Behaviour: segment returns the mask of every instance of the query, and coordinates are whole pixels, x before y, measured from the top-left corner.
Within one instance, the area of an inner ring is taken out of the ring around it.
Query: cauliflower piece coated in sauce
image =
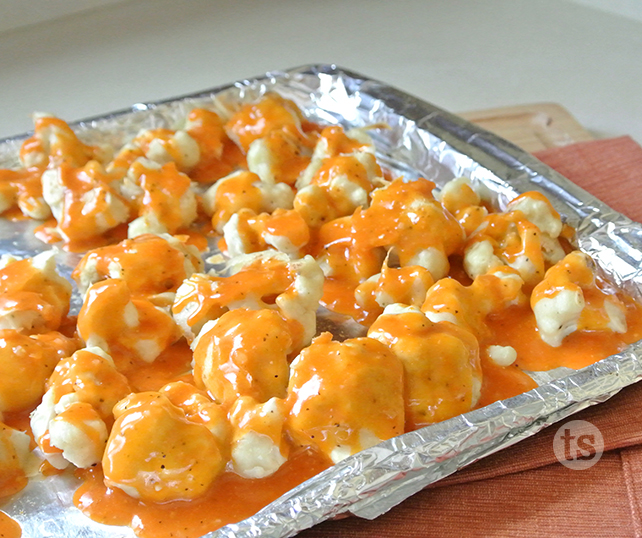
[[[290,324],[293,330],[296,349],[307,345],[316,331],[316,312],[323,289],[323,273],[314,259],[308,255],[299,260],[290,260],[287,255],[271,251],[265,251],[233,258],[228,267],[230,275],[224,277],[196,274],[185,281],[177,291],[172,313],[188,340],[193,340],[206,322],[220,317],[224,312],[237,308],[246,308],[254,310],[267,309],[277,310]]]
[[[533,290],[530,301],[536,320],[539,333],[542,340],[553,347],[559,347],[567,336],[576,331],[589,330],[608,331],[623,333],[627,332],[626,307],[616,295],[600,289],[597,285],[593,264],[588,255],[578,251],[573,251],[547,271],[545,277]]]
[[[465,413],[476,405],[481,393],[482,374],[479,356],[479,345],[474,335],[467,330],[448,322],[432,323],[418,308],[390,304],[368,330],[368,337],[387,345],[403,365],[405,384],[405,429],[409,431]]]
[[[196,247],[187,244],[179,238],[166,234],[147,234],[125,240],[117,244],[94,249],[86,253],[73,271],[72,275],[83,297],[93,284],[109,278],[123,279],[133,295],[142,295],[149,298],[170,294],[170,304],[174,294],[183,281],[193,274],[203,270],[204,264]]]
[[[242,209],[249,209],[257,213],[272,213],[276,208],[291,209],[294,197],[294,191],[285,183],[272,184],[261,181],[258,175],[248,171],[239,171],[231,174],[219,180],[207,190],[203,197],[204,207],[208,214],[212,215],[212,227],[219,233],[223,233],[225,224],[231,219],[233,215]]]
[[[249,209],[242,209],[233,215],[223,228],[223,233],[227,250],[227,255],[231,257],[262,251],[270,248],[284,253],[293,258],[300,258],[303,249],[311,239],[310,231],[305,221],[297,211],[293,210],[276,209],[272,214],[262,213],[258,215]]]
[[[279,313],[273,310],[248,310],[243,308],[228,311],[216,320],[206,323],[193,345],[194,355],[194,378],[198,386],[205,387],[216,401],[229,406],[239,397],[250,396],[258,402],[262,403],[273,397],[283,398],[286,394],[289,372],[288,356],[292,353],[294,342],[291,326]]]
[[[51,250],[26,259],[13,261],[0,269],[0,329],[12,329],[31,334],[58,330],[68,313],[72,290],[71,284],[57,273],[55,252]]]
[[[172,402],[167,393],[161,391],[132,394],[120,401],[114,408],[115,422],[110,434],[102,461],[106,486],[120,489],[132,497],[151,502],[162,502],[194,499],[204,494],[216,478],[223,472],[226,460],[221,451],[220,442],[210,428],[200,419]]]
[[[27,484],[29,477],[34,474],[37,466],[37,459],[30,450],[30,440],[29,435],[19,430],[9,427],[0,420],[0,498],[5,498],[16,493],[24,488]]]
[[[291,364],[291,372],[288,390],[288,404],[290,408],[288,423],[295,439],[305,445],[315,445],[335,463],[359,451],[402,433],[404,429],[403,368],[398,358],[384,345],[371,338],[357,338],[335,343],[329,333],[323,333],[298,355]]]
[[[84,302],[78,317],[78,333],[88,346],[96,346],[111,355],[120,369],[127,369],[129,365],[140,361],[151,363],[166,349],[180,338],[180,330],[170,315],[165,309],[158,307],[150,300],[142,296],[134,297],[123,279],[109,279],[92,285],[87,291]]]
[[[191,181],[189,177],[178,170],[172,161],[162,166],[151,161],[138,159],[129,167],[128,176],[131,182],[140,187],[141,195],[135,202],[138,208],[138,217],[129,223],[128,234],[130,238],[147,233],[153,233],[157,234],[168,233],[172,234],[190,225],[197,218],[197,206],[195,194],[191,187]]]
[[[40,404],[31,415],[31,426],[37,443],[49,463],[59,469],[64,469],[71,463],[77,467],[84,468],[94,465],[101,461],[108,434],[113,422],[112,409],[115,404],[131,392],[127,379],[117,371],[112,358],[99,348],[91,347],[76,351],[71,357],[60,360],[47,383],[48,388]]]

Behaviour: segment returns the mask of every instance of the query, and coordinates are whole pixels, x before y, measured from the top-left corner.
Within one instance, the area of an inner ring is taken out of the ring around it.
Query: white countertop
[[[91,0],[92,9],[78,12],[80,3],[75,0],[55,20],[51,11],[31,19],[19,17],[26,2],[14,0],[0,5],[0,138],[30,130],[30,114],[36,110],[51,112],[70,121],[125,108],[137,102],[157,100],[194,92],[273,70],[313,63],[333,63],[386,82],[453,112],[539,102],[559,102],[597,137],[630,135],[642,144],[642,3],[638,0],[452,0],[347,0],[263,0],[188,0]],[[621,5],[620,14],[586,6],[612,7]]]

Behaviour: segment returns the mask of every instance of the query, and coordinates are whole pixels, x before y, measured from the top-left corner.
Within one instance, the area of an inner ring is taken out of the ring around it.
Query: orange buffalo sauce
[[[173,501],[162,503],[142,502],[117,489],[105,487],[100,467],[76,472],[83,482],[74,495],[74,503],[82,512],[96,521],[112,525],[130,525],[141,538],[156,538],[164,536],[175,538],[196,538],[230,523],[238,522],[250,516],[294,487],[329,467],[332,463],[319,452],[306,448],[296,448],[287,461],[273,476],[261,479],[247,479],[229,471],[223,473],[203,496],[189,501]]]
[[[23,535],[19,523],[10,517],[4,512],[0,511],[0,538],[19,538]]]

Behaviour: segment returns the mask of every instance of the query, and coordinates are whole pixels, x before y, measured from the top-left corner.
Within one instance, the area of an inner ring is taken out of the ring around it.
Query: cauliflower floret
[[[73,342],[59,334],[57,341],[53,338],[41,338],[45,335],[28,336],[13,330],[0,330],[0,412],[17,412],[32,408],[39,402],[45,391],[45,382],[52,372],[59,358],[60,350],[73,352],[74,348]]]
[[[206,323],[194,344],[194,378],[197,384],[206,389],[218,402],[229,405],[241,396],[251,396],[260,403],[264,402],[273,397],[285,398],[289,372],[288,356],[293,350],[293,339],[290,325],[279,313],[272,310],[256,310],[237,309],[229,311],[216,320]]]
[[[476,278],[470,286],[464,286],[458,281],[452,278],[445,278],[438,281],[428,290],[421,309],[432,322],[448,321],[462,327],[479,337],[486,336],[488,331],[485,321],[489,315],[503,310],[512,305],[524,303],[526,299],[522,289],[524,283],[517,272],[509,268],[501,268],[490,274],[482,275]]]
[[[99,248],[87,252],[78,264],[72,274],[80,292],[84,296],[91,285],[108,278],[116,278],[124,280],[133,295],[142,295],[148,297],[175,292],[184,280],[194,273],[202,271],[204,266],[202,259],[196,247],[187,244],[180,239],[166,234],[155,235],[149,234],[125,240],[117,244]],[[155,260],[152,265],[149,260]]]
[[[112,410],[113,406],[131,391],[127,379],[117,371],[111,357],[99,348],[91,347],[77,351],[70,357],[60,360],[48,382],[48,389],[39,405],[31,416],[31,425],[36,441],[47,459],[52,465],[60,469],[67,467],[69,463],[81,468],[85,468],[100,462],[107,439],[109,429],[113,423]]]
[[[86,294],[85,300],[78,317],[78,333],[88,346],[96,346],[110,354],[120,368],[126,368],[134,361],[152,362],[166,349],[180,338],[180,331],[169,313],[153,304],[150,300],[142,297],[133,297],[125,281],[120,279],[110,279],[91,285]]]
[[[300,257],[302,250],[310,240],[310,231],[306,223],[298,212],[293,210],[276,209],[272,214],[264,213],[257,215],[250,209],[242,209],[230,218],[223,228],[223,233],[228,255],[232,257],[273,248],[294,258]]]
[[[519,196],[507,204],[507,211],[521,211],[531,223],[538,227],[543,234],[547,234],[550,238],[554,239],[558,237],[562,231],[563,225],[560,216],[545,196],[535,191],[530,191]]]
[[[375,153],[375,148],[373,143],[365,128],[356,128],[345,132],[341,126],[328,126],[322,130],[316,144],[309,164],[301,174],[296,183],[296,188],[301,189],[311,184],[325,160],[334,157],[362,152],[373,154]]]
[[[264,137],[274,131],[288,129],[292,132],[302,132],[303,117],[297,106],[291,101],[286,99],[275,93],[267,93],[256,103],[251,103],[244,105],[236,112],[232,116],[225,125],[228,136],[233,140],[247,153],[252,143],[256,140]]]
[[[0,499],[14,494],[23,489],[27,485],[28,477],[35,473],[36,459],[29,449],[30,439],[27,434],[6,425],[0,421]]]
[[[146,159],[139,159],[132,164],[127,175],[129,181],[140,186],[141,195],[136,201],[139,217],[129,224],[128,236],[131,238],[146,233],[176,233],[179,229],[189,226],[196,218],[197,214],[195,193],[191,188],[191,181],[189,177],[178,170],[173,162],[167,164],[162,167],[155,163]]]
[[[91,160],[96,160],[102,163],[107,162],[111,157],[111,153],[106,147],[88,146],[81,142],[66,122],[49,114],[37,112],[34,116],[34,135],[23,143],[20,152],[20,159],[25,168],[34,167],[46,167],[51,164],[55,166],[65,163],[73,167],[81,167]]]
[[[368,312],[370,318],[379,316],[388,305],[399,303],[420,307],[424,302],[428,289],[434,284],[434,280],[428,270],[421,266],[409,266],[402,268],[393,268],[384,263],[382,272],[369,278],[355,289],[355,298],[358,304]]]
[[[384,247],[392,250],[398,258],[401,266],[420,264],[430,271],[435,280],[445,277],[449,268],[447,257],[460,249],[464,239],[464,233],[459,223],[433,198],[434,183],[424,179],[407,182],[397,179],[388,185],[373,192],[371,206],[367,209],[356,213],[353,219],[353,227],[356,239],[365,247]]]
[[[250,171],[257,174],[263,182],[272,183],[282,182],[292,186],[310,161],[312,139],[299,131],[291,128],[272,131],[262,138],[256,139],[251,143],[247,153],[247,164]]]
[[[115,422],[108,440],[102,462],[106,486],[120,489],[129,495],[142,501],[159,502],[195,499],[205,493],[215,479],[223,472],[225,464],[217,438],[203,423],[190,420],[183,409],[173,404],[167,396],[159,392],[144,392],[130,395],[116,405],[114,409]]]
[[[58,275],[54,251],[46,251],[32,258],[16,261],[0,269],[0,329],[12,329],[31,334],[57,330],[68,312],[71,293],[71,285],[67,280]]]
[[[221,179],[206,191],[203,197],[204,208],[212,217],[212,225],[218,233],[223,233],[223,227],[236,212],[243,208],[249,209],[258,214],[265,212],[270,213],[278,208],[291,209],[293,205],[294,194],[290,186],[284,183],[271,184],[261,181],[258,175],[248,171],[239,171],[231,174]]]
[[[464,177],[460,177],[452,180],[444,185],[436,197],[449,212],[452,213],[462,226],[467,236],[471,234],[482,222],[489,212],[482,204],[482,198],[468,178]]]
[[[403,376],[403,368],[401,363],[386,346],[370,338],[357,338],[335,343],[329,333],[323,333],[298,355],[291,364],[291,373],[288,389],[289,425],[296,441],[304,445],[315,445],[335,463],[348,456],[404,432]]]
[[[200,151],[200,158],[198,162],[190,171],[190,178],[199,183],[212,183],[242,166],[244,159],[241,149],[227,136],[222,119],[213,111],[201,108],[195,108],[188,114],[185,130],[198,144]]]
[[[369,196],[382,174],[373,154],[364,152],[347,155],[341,155],[325,159],[322,165],[312,178],[309,185],[299,188],[293,202],[294,207],[302,216],[310,228],[318,228],[324,223],[340,217],[350,215],[359,207],[365,208],[369,206]]]
[[[585,254],[575,250],[547,271],[544,280],[535,287],[531,296],[531,306],[535,315],[539,333],[542,340],[553,347],[559,347],[567,336],[576,331],[589,330],[609,331],[623,333],[627,331],[626,310],[624,305],[614,294],[610,294],[598,287],[590,258]]]
[[[295,349],[308,344],[316,331],[316,312],[323,290],[323,273],[312,257],[306,256],[299,260],[290,260],[287,255],[271,251],[266,251],[236,257],[227,265],[231,276],[221,277],[195,274],[178,289],[172,311],[174,317],[188,339],[192,340],[207,321],[219,318],[225,311],[237,308],[246,308],[254,310],[267,309],[277,310],[292,325],[295,336]]]
[[[140,132],[133,141],[132,143],[141,148],[146,158],[161,165],[172,163],[182,171],[188,171],[196,165],[200,158],[200,151],[199,146],[195,140],[184,130],[172,131],[168,129],[154,129]]]
[[[414,308],[398,308],[391,304],[369,329],[367,336],[388,346],[403,365],[405,384],[405,422],[406,432],[462,414],[472,409],[478,401],[481,394],[482,373],[477,338],[467,330],[447,322],[433,323],[423,314]]]
[[[57,230],[66,242],[81,242],[97,237],[129,219],[129,209],[114,188],[110,186],[110,179],[103,170],[101,165],[95,161],[91,161],[82,168],[71,168],[64,164],[54,168],[47,169],[42,175],[43,195],[57,222]]]
[[[248,396],[237,398],[229,413],[232,429],[232,440],[231,455],[235,473],[247,478],[257,479],[266,477],[275,473],[288,458],[288,446],[284,436],[284,427],[286,419],[285,401],[274,397],[265,402],[261,403]]]

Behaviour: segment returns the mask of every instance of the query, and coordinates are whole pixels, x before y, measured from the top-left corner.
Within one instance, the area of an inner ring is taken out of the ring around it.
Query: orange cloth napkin
[[[513,446],[474,464],[416,494],[374,521],[351,518],[323,523],[298,535],[305,538],[324,537],[390,537],[399,538],[425,536],[445,538],[476,537],[544,537],[548,538],[593,537],[642,537],[642,384],[628,387],[603,404],[585,410]],[[592,141],[543,151],[536,154],[538,158],[612,207],[635,220],[642,221],[642,148],[628,136],[614,139]],[[571,470],[558,463],[553,450],[553,438],[559,427],[570,420],[587,420],[600,429],[604,439],[605,451],[598,463],[586,470]]]

